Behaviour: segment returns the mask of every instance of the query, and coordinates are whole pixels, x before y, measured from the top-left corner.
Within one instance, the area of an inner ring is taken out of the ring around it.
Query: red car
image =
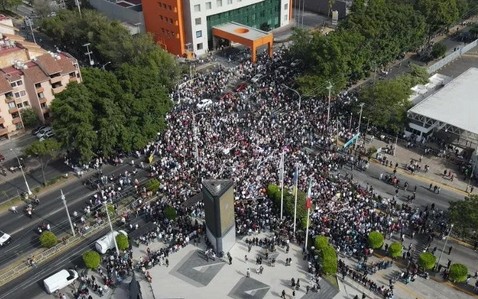
[[[235,92],[239,92],[245,90],[247,88],[247,84],[245,83],[241,83],[237,85],[234,90]]]

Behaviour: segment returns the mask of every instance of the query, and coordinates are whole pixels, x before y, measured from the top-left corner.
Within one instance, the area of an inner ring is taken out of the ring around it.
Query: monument
[[[217,254],[223,251],[225,255],[232,247],[235,243],[236,239],[235,234],[235,222],[234,199],[234,181],[221,179],[219,180],[203,180],[203,188],[202,189],[205,212],[206,228],[206,232],[208,239],[212,244]]]

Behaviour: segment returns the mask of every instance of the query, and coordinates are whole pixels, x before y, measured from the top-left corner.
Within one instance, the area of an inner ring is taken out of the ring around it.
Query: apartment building
[[[284,26],[290,23],[292,16],[292,0],[142,0],[146,31],[152,33],[156,41],[170,53],[181,56],[204,55],[209,49],[213,49],[212,27],[230,22],[234,22],[258,29],[267,30]]]
[[[19,130],[24,129],[21,112],[26,108],[32,108],[42,122],[45,122],[50,116],[49,106],[56,94],[62,92],[70,82],[81,82],[81,74],[77,60],[68,53],[61,52],[55,53],[43,51],[42,54],[25,51],[25,47],[19,42],[13,42],[8,38],[3,36],[0,40],[0,138],[8,138]]]

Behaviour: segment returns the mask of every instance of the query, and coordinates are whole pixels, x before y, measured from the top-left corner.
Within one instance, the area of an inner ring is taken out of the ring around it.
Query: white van
[[[69,285],[75,281],[78,277],[78,273],[74,270],[72,269],[68,270],[64,269],[60,271],[49,277],[44,280],[44,285],[47,292],[47,293],[51,294],[58,290],[59,290]]]
[[[122,230],[118,231],[111,232],[99,239],[95,242],[95,248],[99,253],[104,254],[109,250],[115,248],[115,239],[120,233],[126,236],[128,236],[126,232]]]

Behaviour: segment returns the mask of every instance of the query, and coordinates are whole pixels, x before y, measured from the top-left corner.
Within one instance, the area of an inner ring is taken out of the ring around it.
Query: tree
[[[47,0],[33,0],[32,3],[33,10],[37,16],[41,18],[42,19],[51,16],[52,12],[56,12],[56,8],[51,1]]]
[[[164,210],[164,214],[166,218],[167,219],[171,221],[175,220],[177,216],[177,212],[175,208],[169,205],[167,206],[166,206]]]
[[[440,42],[438,43],[436,43],[432,46],[431,55],[433,59],[436,59],[444,56],[447,50],[447,46]]]
[[[42,141],[35,141],[28,146],[24,151],[25,154],[35,157],[40,163],[42,172],[43,179],[43,183],[45,186],[47,182],[46,180],[45,171],[44,173],[45,168],[51,160],[56,158],[59,155],[61,147],[60,143],[57,140],[49,138],[51,139],[46,139]]]
[[[380,248],[382,247],[384,242],[384,238],[383,234],[377,231],[373,231],[369,233],[368,238],[368,243],[371,248],[376,249]]]
[[[327,275],[332,275],[336,273],[337,273],[338,262],[337,258],[337,254],[334,248],[330,245],[327,246],[321,250],[320,254],[322,267],[322,271]]]
[[[392,258],[396,258],[401,256],[402,254],[403,247],[401,243],[395,242],[391,244],[388,249],[389,253]]]
[[[451,201],[448,210],[450,222],[454,224],[453,231],[458,235],[462,237],[467,237],[474,236],[474,232],[478,226],[478,195],[470,195],[462,201]]]
[[[155,193],[159,190],[160,186],[160,183],[158,179],[154,178],[148,181],[146,185],[146,189],[151,192]]]
[[[21,115],[24,127],[27,128],[33,128],[37,126],[40,122],[40,121],[36,113],[30,108],[25,108],[21,110]]]
[[[315,236],[314,244],[317,250],[319,250],[319,251],[328,246],[329,246],[329,242],[327,237],[323,236],[317,236],[316,238]]]
[[[425,17],[427,26],[428,39],[430,42],[432,35],[441,30],[448,29],[454,22],[458,20],[459,16],[459,10],[456,0],[421,0],[416,2],[416,9]]]
[[[429,270],[434,268],[436,263],[436,257],[431,253],[427,252],[419,254],[419,258],[418,263],[421,268],[422,266],[425,270]]]
[[[46,248],[50,248],[54,246],[58,243],[58,240],[56,236],[53,232],[47,231],[42,232],[42,233],[39,238],[41,246]]]
[[[18,5],[22,4],[22,0],[0,0],[0,5],[2,9],[2,10],[6,10],[17,7]]]
[[[99,266],[101,262],[101,257],[99,253],[95,251],[91,250],[89,250],[82,255],[83,260],[85,264],[86,268],[91,269],[97,269]]]
[[[401,131],[407,119],[406,113],[411,104],[408,99],[411,94],[411,87],[408,80],[403,80],[407,77],[401,76],[395,79],[379,81],[372,85],[364,88],[360,92],[359,97],[361,102],[365,104],[363,108],[363,116],[370,120],[370,123],[376,126],[387,129],[394,132],[396,134]]]
[[[468,270],[466,266],[462,264],[453,264],[450,266],[449,273],[449,279],[453,282],[458,283],[466,281],[468,274]]]
[[[129,241],[127,236],[121,233],[120,233],[116,236],[116,240],[117,244],[119,250],[123,251],[129,248]]]

